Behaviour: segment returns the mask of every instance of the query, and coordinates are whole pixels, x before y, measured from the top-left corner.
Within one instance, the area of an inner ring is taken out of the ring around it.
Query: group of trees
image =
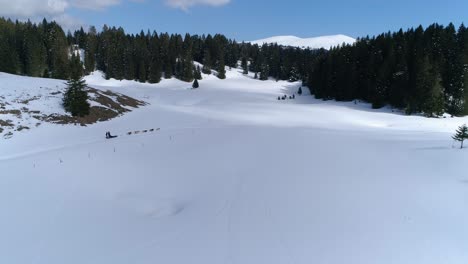
[[[0,18],[0,71],[15,74],[21,74],[30,76],[51,77],[61,79],[66,79],[70,76],[69,59],[69,45],[67,39],[63,30],[57,23],[44,21],[38,24],[34,24],[30,22],[14,22]]]
[[[143,82],[157,83],[163,78],[176,78],[189,82],[202,77],[201,73],[210,74],[214,73],[221,79],[225,79],[225,67],[236,67],[241,64],[244,73],[255,72],[259,79],[265,80],[270,77],[280,80],[301,80],[309,73],[314,58],[325,51],[307,50],[296,48],[281,47],[275,44],[259,46],[246,43],[238,43],[219,34],[213,35],[184,35],[141,31],[137,34],[128,34],[121,28],[104,26],[100,32],[91,26],[86,32],[83,28],[67,35],[57,23],[44,20],[40,23],[23,22],[0,18],[0,71],[30,76],[68,79],[71,75],[70,60],[71,56],[70,47],[75,46],[85,51],[84,66],[84,73],[100,70],[104,72],[107,78],[135,80]],[[202,67],[195,67],[194,61],[201,63]]]
[[[404,110],[409,114],[414,113],[423,113],[429,116],[436,116],[446,112],[456,116],[468,114],[468,107],[466,103],[468,98],[468,30],[462,24],[457,31],[453,23],[446,27],[434,24],[425,29],[421,26],[415,29],[382,34],[372,38],[362,38],[352,45],[346,45],[335,48],[317,58],[307,80],[312,93],[318,98],[342,100],[342,101],[360,99],[370,102],[376,109],[388,104]]]

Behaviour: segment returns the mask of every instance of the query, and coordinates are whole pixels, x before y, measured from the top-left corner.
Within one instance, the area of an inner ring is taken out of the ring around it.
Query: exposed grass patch
[[[22,112],[19,110],[14,109],[12,110],[0,110],[0,115],[3,114],[10,114],[14,115],[19,118],[21,118]]]
[[[12,127],[15,125],[12,122],[12,120],[4,120],[0,119],[0,127]]]
[[[79,124],[84,126],[98,122],[107,121],[132,110],[126,107],[137,108],[146,105],[146,103],[127,96],[109,91],[104,92],[93,88],[89,88],[88,92],[94,95],[89,99],[99,104],[102,106],[91,106],[89,115],[82,117],[75,117],[67,115],[60,115],[56,114],[45,116],[36,115],[32,117],[40,120],[57,124]],[[115,100],[111,98],[113,96]]]

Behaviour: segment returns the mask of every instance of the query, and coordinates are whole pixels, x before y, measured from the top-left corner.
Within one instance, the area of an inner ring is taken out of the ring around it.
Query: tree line
[[[209,74],[214,73],[220,79],[225,79],[225,67],[235,67],[242,66],[244,73],[255,72],[259,79],[266,80],[270,77],[280,80],[299,80],[309,72],[314,58],[324,51],[316,51],[282,47],[275,44],[259,46],[246,43],[239,43],[220,34],[213,35],[184,35],[141,31],[137,34],[128,34],[121,28],[104,26],[100,32],[91,26],[86,32],[83,28],[74,32],[65,33],[57,23],[44,20],[40,23],[24,22],[0,18],[0,71],[30,76],[68,79],[71,74],[71,54],[70,47],[78,47],[85,51],[83,74],[99,70],[104,72],[106,78],[134,80],[142,82],[158,83],[162,78],[176,78],[188,82],[201,78],[201,73]],[[195,66],[194,62],[199,62],[202,66]]]
[[[334,99],[341,101],[360,99],[372,103],[373,108],[379,108],[388,105],[405,110],[407,114],[416,113],[423,113],[428,116],[438,116],[445,112],[456,116],[468,114],[468,31],[463,24],[457,30],[452,23],[445,27],[437,24],[433,24],[425,29],[421,26],[392,33],[388,32],[371,38],[367,37],[359,39],[352,45],[346,45],[334,48],[317,58],[311,71],[307,82],[316,98],[321,98],[325,100]]]

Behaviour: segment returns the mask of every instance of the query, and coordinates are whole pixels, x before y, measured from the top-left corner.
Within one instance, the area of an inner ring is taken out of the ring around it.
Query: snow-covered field
[[[150,104],[118,118],[85,127],[47,124],[19,133],[7,140],[0,137],[0,263],[67,264],[233,263],[246,264],[270,263],[385,264],[468,264],[468,177],[466,173],[467,151],[457,149],[450,137],[458,125],[468,122],[467,118],[429,119],[392,113],[390,109],[375,111],[365,104],[322,102],[305,95],[293,100],[277,101],[279,95],[295,93],[300,84],[274,81],[260,82],[233,70],[227,72],[228,80],[221,81],[213,76],[205,76],[197,90],[189,89],[192,85],[175,80],[164,80],[158,86],[127,81],[103,80],[99,72],[87,77],[87,83],[96,88],[125,94]],[[105,131],[120,135],[115,140],[104,140]],[[125,133],[158,128],[158,131],[129,135]]]
[[[264,43],[271,44],[277,43],[278,45],[287,46],[297,47],[302,48],[319,49],[323,48],[325,49],[329,49],[333,47],[340,46],[343,44],[352,44],[356,42],[356,39],[350,37],[345,35],[333,35],[329,36],[324,36],[308,38],[301,38],[294,36],[277,36],[249,42],[253,44],[263,45]]]

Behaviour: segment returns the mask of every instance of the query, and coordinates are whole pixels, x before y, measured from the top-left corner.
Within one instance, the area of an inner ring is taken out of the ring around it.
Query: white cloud
[[[72,8],[96,10],[102,10],[108,7],[121,4],[123,0],[0,0],[0,16],[16,19],[23,20],[29,19],[33,21],[38,22],[45,18],[49,20],[55,20],[65,28],[63,29],[68,29],[73,30],[85,25],[82,21],[69,15],[67,11]],[[130,0],[133,1],[142,1],[140,0]]]
[[[74,31],[80,29],[80,27],[83,27],[86,31],[88,27],[82,20],[81,20],[75,17],[68,15],[67,13],[57,16],[51,17],[51,20],[53,20],[60,24],[65,31],[69,30],[73,32]]]
[[[179,8],[186,11],[187,10],[191,7],[198,5],[202,5],[213,6],[217,7],[218,6],[222,6],[227,4],[231,1],[229,0],[166,0],[166,3],[170,6],[175,8]]]
[[[73,7],[82,9],[101,10],[113,6],[121,4],[123,0],[0,0],[0,16],[16,18],[48,17],[58,15],[63,15],[69,9]],[[140,1],[142,0],[131,0],[133,2]]]
[[[69,5],[68,0],[10,0],[0,0],[0,16],[3,16],[17,18],[29,18],[38,16],[42,16],[47,17],[52,15],[63,14]]]
[[[123,1],[119,0],[70,0],[71,4],[75,7],[85,9],[97,10],[101,10],[111,6],[119,5]]]

